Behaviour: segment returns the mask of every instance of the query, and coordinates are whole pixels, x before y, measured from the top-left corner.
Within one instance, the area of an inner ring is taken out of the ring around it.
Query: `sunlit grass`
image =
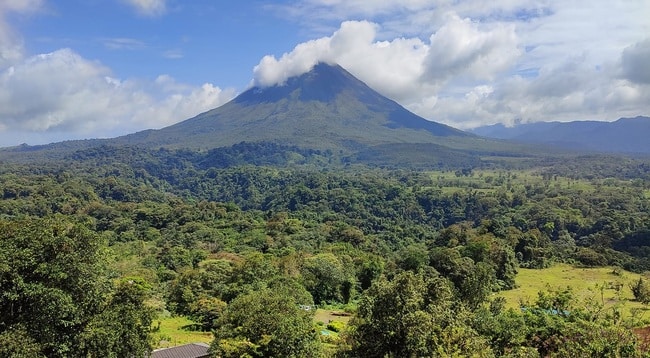
[[[546,291],[550,289],[563,289],[570,286],[574,296],[579,302],[592,299],[597,303],[601,303],[608,307],[615,305],[620,305],[623,316],[630,317],[634,315],[636,319],[650,320],[650,312],[646,313],[647,307],[640,303],[635,301],[630,287],[633,282],[639,279],[640,275],[619,269],[616,274],[612,267],[589,268],[579,268],[564,264],[560,264],[544,269],[520,269],[516,279],[518,288],[496,294],[505,298],[507,307],[518,308],[521,302],[534,302],[538,295],[538,291]],[[621,291],[614,289],[618,285]]]
[[[190,343],[210,343],[213,338],[212,333],[208,332],[192,331],[187,328],[194,324],[194,322],[185,317],[178,316],[176,317],[161,317],[155,320],[153,326],[156,331],[154,333],[154,344],[155,348],[164,348],[177,346]]]
[[[463,175],[462,171],[433,171],[428,173],[435,184],[431,187],[439,190],[444,194],[451,194],[468,190],[478,193],[488,194],[497,190],[504,188],[513,192],[518,190],[522,190],[530,185],[537,186],[541,185],[559,189],[571,188],[571,190],[580,190],[586,192],[590,192],[596,189],[594,183],[588,180],[580,180],[557,176],[553,176],[545,178],[537,170],[472,170],[471,173]]]

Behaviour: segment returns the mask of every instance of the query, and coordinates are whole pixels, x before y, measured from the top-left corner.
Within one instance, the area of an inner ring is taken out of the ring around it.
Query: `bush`
[[[327,324],[327,329],[334,332],[340,332],[345,328],[346,324],[340,321],[332,321]]]
[[[638,278],[640,279],[633,284],[632,283],[631,288],[632,292],[636,300],[644,304],[650,303],[650,286],[647,282],[642,279],[644,278]]]

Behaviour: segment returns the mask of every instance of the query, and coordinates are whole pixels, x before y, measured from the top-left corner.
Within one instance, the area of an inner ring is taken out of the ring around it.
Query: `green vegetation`
[[[639,320],[650,320],[650,315],[638,316],[647,309],[634,295],[631,288],[641,278],[640,274],[625,271],[618,267],[576,267],[566,264],[556,264],[550,267],[542,269],[519,269],[516,279],[516,288],[496,293],[493,295],[505,298],[506,302],[505,307],[512,308],[518,308],[522,302],[529,302],[535,299],[540,291],[555,290],[560,290],[570,287],[575,298],[582,301],[593,300],[610,308],[616,306],[624,316],[629,317],[635,314]]]
[[[0,167],[0,356],[18,357],[21,351],[36,357],[80,356],[101,357],[140,355],[153,348],[195,341],[210,342],[213,353],[224,357],[315,356],[393,357],[412,356],[574,356],[641,357],[641,346],[629,329],[646,323],[638,314],[646,310],[647,280],[642,274],[650,268],[650,234],[649,167],[641,162],[603,159],[598,172],[571,164],[529,168],[525,170],[459,167],[443,171],[421,171],[346,165],[326,152],[244,144],[227,150],[199,152],[106,147],[72,154],[66,163],[5,164]],[[269,155],[256,157],[252,153],[267,148]],[[333,166],[318,166],[333,159]]]
[[[198,342],[205,343],[210,343],[213,338],[213,333],[200,330],[196,330],[196,323],[184,316],[172,316],[168,317],[161,317],[153,320],[153,328],[154,348],[167,348],[185,344]]]

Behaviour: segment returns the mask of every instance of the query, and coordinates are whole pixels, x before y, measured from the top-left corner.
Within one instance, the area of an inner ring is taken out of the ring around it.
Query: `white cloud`
[[[255,85],[266,86],[283,83],[287,78],[307,72],[316,62],[339,63],[369,85],[385,95],[407,104],[413,104],[433,101],[438,90],[444,87],[452,77],[464,76],[469,78],[490,79],[507,68],[519,54],[514,27],[499,26],[492,29],[481,30],[469,20],[464,20],[454,15],[450,15],[446,24],[426,42],[416,38],[396,38],[389,41],[376,41],[378,25],[365,21],[349,21],[342,23],[340,27],[332,36],[306,42],[295,47],[293,51],[283,54],[278,60],[273,56],[265,56],[255,68]]]
[[[488,31],[481,31],[477,24],[468,19],[460,19],[456,14],[452,14],[447,22],[430,37],[430,44],[429,53],[426,60],[427,75],[434,80],[446,79],[461,74],[469,75],[477,79],[492,79],[494,75],[507,69],[512,65],[519,55],[520,51],[517,47],[517,38],[514,25],[500,25]]]
[[[85,59],[70,49],[62,49],[51,53],[33,56],[20,63],[0,72],[0,131],[38,134],[68,132],[68,138],[110,137],[150,128],[161,128],[223,104],[234,96],[234,90],[223,90],[211,84],[205,84],[198,88],[177,82],[169,76],[161,76],[155,81],[120,80],[112,77],[109,69],[96,62]],[[24,141],[14,137],[14,143],[4,142],[2,146],[17,144]]]
[[[265,56],[254,69],[255,85],[266,86],[283,83],[287,78],[307,72],[318,62],[337,63],[348,69],[371,86],[383,91],[383,93],[396,97],[407,96],[414,91],[422,87],[416,82],[423,72],[423,62],[427,54],[427,47],[421,40],[400,38],[389,41],[375,41],[377,25],[366,21],[349,21],[341,24],[340,28],[331,37],[325,37],[300,44],[290,52],[283,55],[278,59],[273,56]]]
[[[180,49],[171,49],[163,52],[162,56],[165,58],[175,60],[184,58],[184,54],[182,50]]]
[[[167,9],[166,6],[166,0],[121,0],[132,7],[140,14],[146,16],[159,16],[165,13]]]
[[[24,50],[21,37],[16,33],[6,21],[7,14],[11,12],[24,14],[39,10],[42,6],[42,0],[2,0],[0,3],[0,69],[4,68],[22,59],[24,54]]]
[[[495,2],[476,0],[451,1],[447,0],[379,1],[345,0],[298,0],[279,9],[313,31],[331,30],[319,39],[298,45],[294,50],[277,58],[268,55],[255,69],[256,84],[265,85],[286,80],[287,76],[301,73],[319,60],[338,63],[372,87],[424,117],[462,128],[499,122],[594,119],[613,120],[623,116],[650,115],[650,44],[650,24],[647,20],[650,5],[648,1],[611,2],[604,0],[582,1],[542,0],[510,0]],[[265,72],[275,76],[262,77]],[[364,21],[345,21],[352,18]]]

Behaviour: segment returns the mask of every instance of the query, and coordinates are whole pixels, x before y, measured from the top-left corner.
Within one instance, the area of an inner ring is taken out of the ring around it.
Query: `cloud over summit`
[[[388,40],[377,40],[380,25],[367,21],[346,21],[330,36],[299,44],[290,52],[283,54],[279,59],[273,56],[265,56],[254,69],[254,84],[261,87],[282,84],[290,77],[302,74],[310,70],[317,62],[337,63],[349,70],[356,76],[383,94],[409,104],[431,102],[439,90],[455,79],[485,80],[493,78],[510,67],[520,53],[514,26],[496,26],[482,29],[469,19],[462,19],[454,14],[449,14],[447,22],[425,42],[417,37],[400,37]]]
[[[492,4],[474,0],[453,2],[426,0],[401,1],[393,0],[378,2],[326,0],[295,0],[293,9],[282,8],[303,23],[316,29],[339,19],[361,17],[367,20],[344,21],[328,35],[304,42],[279,57],[268,55],[254,68],[254,84],[260,86],[280,85],[289,77],[302,74],[318,62],[338,63],[370,86],[424,117],[461,128],[470,128],[482,124],[587,119],[611,120],[625,116],[650,114],[650,41],[647,37],[650,25],[642,14],[650,11],[647,1],[629,1],[611,8],[611,3],[601,0],[580,4],[555,0],[544,1],[518,0]]]

